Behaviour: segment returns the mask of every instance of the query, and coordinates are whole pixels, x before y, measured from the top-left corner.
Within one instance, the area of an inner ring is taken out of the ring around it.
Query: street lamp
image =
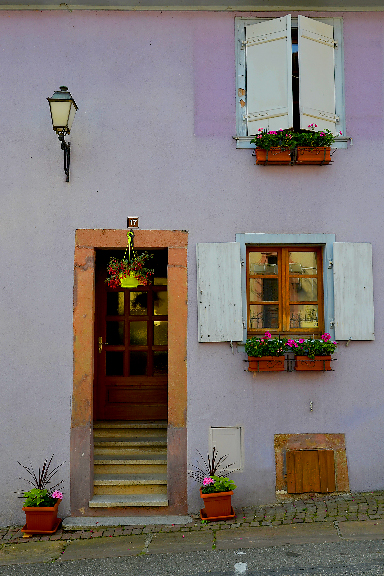
[[[70,142],[65,142],[65,135],[70,133],[73,121],[76,111],[78,108],[67,87],[65,86],[61,86],[59,91],[55,91],[52,97],[47,99],[49,102],[53,129],[56,132],[61,143],[61,148],[64,152],[64,169],[66,176],[66,181],[69,182],[70,152]]]

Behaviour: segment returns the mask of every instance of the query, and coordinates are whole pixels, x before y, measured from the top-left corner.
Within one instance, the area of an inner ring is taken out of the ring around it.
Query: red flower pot
[[[297,158],[296,163],[299,164],[320,165],[325,164],[329,164],[331,161],[330,151],[330,147],[297,147]]]
[[[259,148],[256,148],[256,164],[263,165],[271,164],[280,165],[289,165],[291,162],[291,151],[287,148],[276,147],[272,147],[268,150],[263,149]]]
[[[22,507],[26,515],[26,524],[22,530],[24,533],[36,533],[34,534],[43,533],[52,533],[56,531],[62,519],[57,519],[58,507],[61,501],[59,498],[53,507]]]
[[[216,519],[222,519],[227,518],[234,517],[234,513],[231,504],[231,498],[233,491],[211,493],[209,494],[203,494],[200,487],[200,493],[201,497],[204,501],[205,508],[201,511],[201,517],[209,520]]]
[[[326,356],[317,356],[313,359],[306,356],[295,356],[295,370],[300,371],[331,371],[331,355]]]
[[[268,356],[258,357],[248,356],[249,366],[247,370],[253,372],[276,371],[284,371],[284,362],[285,358],[283,354],[282,356]]]

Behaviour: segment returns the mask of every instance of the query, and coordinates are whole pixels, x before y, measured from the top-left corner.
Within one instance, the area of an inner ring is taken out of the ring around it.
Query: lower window
[[[248,334],[252,335],[269,331],[276,334],[305,334],[318,335],[324,332],[324,307],[322,247],[290,246],[279,247],[273,246],[253,246],[247,248],[247,270]]]

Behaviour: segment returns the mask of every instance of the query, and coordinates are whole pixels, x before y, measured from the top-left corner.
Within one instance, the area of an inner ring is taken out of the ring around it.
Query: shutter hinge
[[[332,269],[333,267],[333,260],[329,260],[328,265],[328,269]]]
[[[334,48],[338,48],[338,42],[336,41],[334,41]]]
[[[330,328],[334,328],[335,327],[335,323],[333,319],[330,321]]]
[[[241,266],[244,266],[245,264],[245,262],[242,258],[241,260]]]

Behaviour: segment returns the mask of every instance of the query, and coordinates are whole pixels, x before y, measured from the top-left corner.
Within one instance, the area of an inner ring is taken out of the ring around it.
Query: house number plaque
[[[137,217],[128,217],[127,220],[127,228],[138,228],[139,226],[139,218]]]

